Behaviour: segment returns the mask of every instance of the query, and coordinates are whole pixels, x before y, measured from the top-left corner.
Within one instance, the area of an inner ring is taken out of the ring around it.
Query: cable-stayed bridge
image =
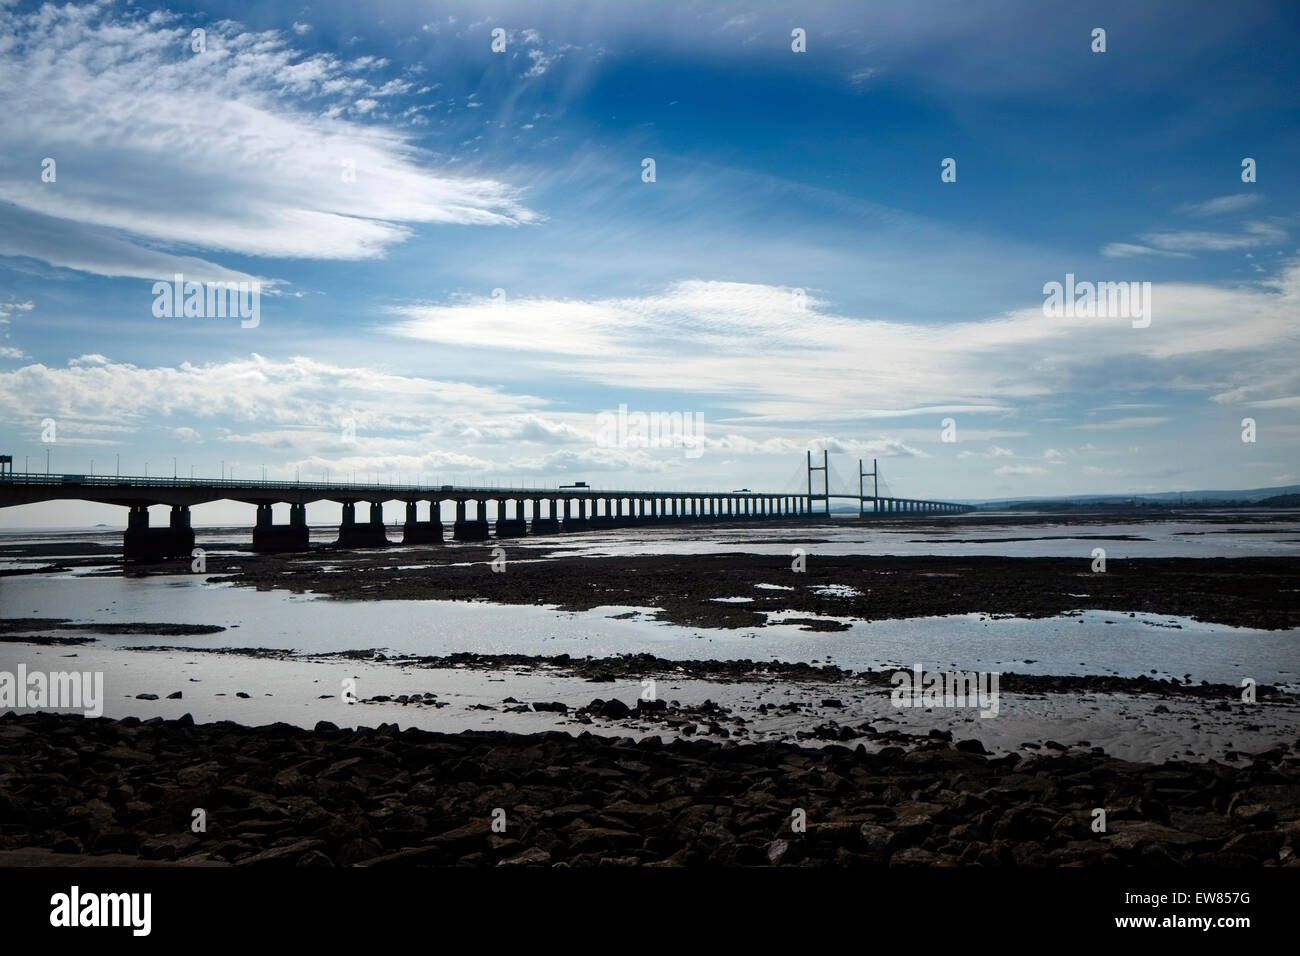
[[[857,499],[860,517],[962,513],[973,509],[964,505],[879,494],[878,468],[873,465],[871,494],[867,495],[860,461],[858,495],[831,491],[829,457],[824,451],[822,466],[813,466],[811,452],[807,460],[807,490],[766,492],[742,488],[730,491],[657,491],[593,488],[582,482],[545,489],[521,487],[139,477],[14,472],[8,456],[0,456],[0,507],[61,500],[83,500],[129,508],[123,556],[134,561],[190,556],[194,543],[189,510],[196,505],[223,500],[240,501],[256,507],[252,549],[264,552],[300,551],[308,548],[307,504],[325,500],[340,503],[339,547],[380,547],[390,544],[383,516],[384,503],[396,501],[405,505],[402,544],[432,544],[444,541],[444,514],[450,512],[453,540],[471,541],[598,529],[668,523],[828,518],[831,499]],[[170,506],[167,526],[151,527],[149,507]],[[288,504],[288,524],[273,522],[273,506]],[[812,478],[817,471],[826,478],[818,492]]]

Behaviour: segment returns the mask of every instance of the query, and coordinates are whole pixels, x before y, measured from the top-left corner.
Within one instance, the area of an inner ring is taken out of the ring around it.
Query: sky
[[[806,487],[805,452],[828,450],[837,480],[856,486],[857,459],[877,459],[887,488],[900,496],[946,500],[1268,487],[1300,483],[1299,7],[1292,3],[819,2],[128,3],[46,5],[0,0],[0,451],[31,472],[368,480],[788,491]],[[155,282],[247,282],[256,318],[161,314]],[[1151,290],[1146,315],[1049,313],[1046,288],[1068,279]],[[5,509],[0,527],[125,522],[120,507],[62,503]],[[621,406],[629,414],[682,413],[693,434],[638,434],[607,427]],[[251,520],[250,506],[227,502],[197,508],[194,522]]]

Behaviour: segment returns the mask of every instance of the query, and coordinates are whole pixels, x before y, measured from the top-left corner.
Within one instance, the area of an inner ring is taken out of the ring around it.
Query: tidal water
[[[390,654],[441,655],[457,652],[592,656],[645,652],[672,659],[747,659],[830,663],[855,669],[922,665],[1044,674],[1144,674],[1238,684],[1243,676],[1300,689],[1300,631],[1264,631],[1116,611],[1091,611],[1038,620],[965,615],[874,622],[852,621],[845,632],[808,632],[773,615],[767,627],[730,630],[660,624],[648,608],[608,607],[573,614],[546,607],[446,601],[348,601],[208,583],[200,575],[96,576],[94,567],[0,578],[0,618],[59,618],[88,623],[158,623],[220,625],[225,631],[205,636],[95,635],[101,647],[168,645],[202,648],[274,648],[316,653],[375,648]],[[1243,524],[1225,522],[1166,523],[879,529],[850,525],[812,528],[775,525],[763,528],[643,529],[524,540],[509,545],[522,559],[545,560],[548,555],[612,555],[735,552],[786,554],[804,540],[813,554],[980,554],[1030,556],[1083,556],[1101,545],[1110,557],[1293,555],[1300,553],[1297,527],[1285,521]],[[0,535],[0,550],[35,541],[45,546],[40,557],[9,555],[8,563],[40,567],[56,560],[50,552],[85,555],[86,532]],[[200,547],[238,541],[230,530],[199,531]],[[463,546],[467,560],[482,560],[482,543]],[[39,627],[39,633],[61,635],[57,627]],[[828,614],[833,614],[834,587],[828,593]],[[419,550],[411,549],[412,565],[419,566]]]

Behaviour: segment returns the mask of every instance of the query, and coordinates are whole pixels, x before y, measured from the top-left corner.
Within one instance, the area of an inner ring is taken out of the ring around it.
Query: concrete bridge
[[[59,500],[83,500],[129,508],[123,555],[127,560],[152,560],[190,556],[195,542],[189,514],[193,506],[219,500],[241,501],[256,507],[252,549],[261,552],[301,551],[308,549],[307,503],[332,500],[342,506],[337,545],[345,547],[380,547],[390,544],[383,518],[383,504],[396,500],[405,506],[402,544],[432,544],[444,541],[443,504],[453,508],[452,538],[461,542],[518,536],[673,523],[802,519],[826,516],[830,511],[812,512],[813,502],[828,495],[731,491],[654,491],[589,488],[582,484],[551,489],[528,488],[124,477],[19,473],[0,468],[0,507]],[[940,514],[966,512],[970,507],[943,502],[877,497],[874,514]],[[167,526],[150,526],[149,506],[171,506]],[[274,523],[272,505],[289,505],[288,523]]]

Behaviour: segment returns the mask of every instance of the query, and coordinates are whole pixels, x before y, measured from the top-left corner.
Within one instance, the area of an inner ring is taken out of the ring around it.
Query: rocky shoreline
[[[989,757],[940,734],[910,750],[892,746],[874,754],[833,744],[814,751],[789,744],[610,738],[589,734],[429,733],[390,725],[344,731],[322,721],[313,732],[282,724],[253,728],[225,722],[195,725],[191,719],[108,720],[31,713],[0,716],[0,856],[21,857],[41,847],[70,859],[90,854],[252,866],[502,866],[773,865],[1253,867],[1300,866],[1300,743],[1277,746],[1234,767],[1213,763],[1134,764],[1095,753]],[[206,833],[191,832],[195,809],[206,812]],[[1106,832],[1094,832],[1097,809],[1105,810]]]

